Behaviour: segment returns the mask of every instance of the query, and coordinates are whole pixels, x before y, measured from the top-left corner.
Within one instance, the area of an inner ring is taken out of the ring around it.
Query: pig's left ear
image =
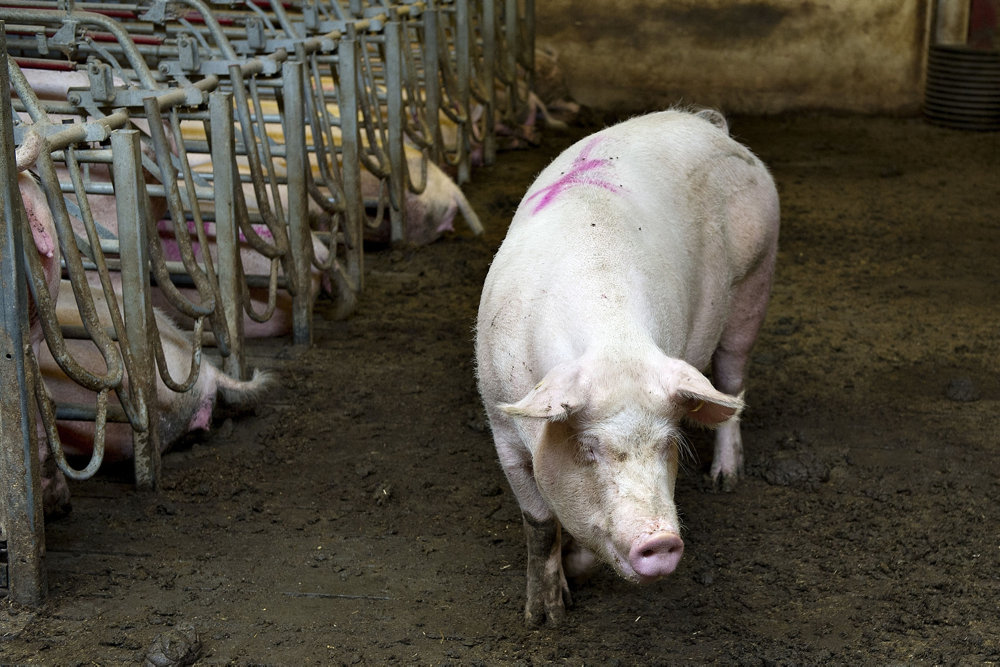
[[[718,391],[705,376],[688,363],[677,359],[668,359],[661,373],[660,380],[672,403],[680,408],[686,418],[707,426],[716,426],[739,414],[745,405],[741,398]]]
[[[558,365],[550,370],[540,382],[518,402],[511,404],[499,404],[499,409],[512,416],[539,418],[553,420],[565,420],[574,412],[580,409],[585,405],[588,388],[588,382],[582,377],[581,366],[577,361]]]

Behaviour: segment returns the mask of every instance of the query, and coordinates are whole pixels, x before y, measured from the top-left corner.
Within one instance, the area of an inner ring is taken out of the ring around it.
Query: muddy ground
[[[0,602],[0,663],[133,665],[162,631],[191,624],[204,643],[198,664],[677,664],[993,664],[1000,658],[1000,135],[955,132],[910,119],[807,116],[732,119],[734,133],[771,165],[784,205],[781,249],[771,309],[752,363],[744,427],[748,475],[732,493],[714,493],[704,479],[711,452],[707,434],[691,433],[699,458],[688,461],[677,492],[687,550],[678,572],[656,585],[635,588],[606,569],[574,593],[576,605],[563,628],[527,630],[522,624],[525,555],[519,511],[501,473],[476,394],[472,360],[472,329],[481,282],[514,208],[532,178],[556,153],[586,131],[547,138],[538,150],[503,154],[497,166],[476,172],[467,192],[489,231],[484,240],[460,233],[423,249],[382,249],[368,255],[366,292],[354,317],[334,322],[330,304],[317,305],[315,346],[303,351],[272,341],[255,345],[253,362],[278,372],[278,384],[255,413],[220,421],[215,432],[164,458],[164,488],[155,495],[136,494],[121,470],[73,487],[73,513],[47,525],[50,600],[38,611]]]

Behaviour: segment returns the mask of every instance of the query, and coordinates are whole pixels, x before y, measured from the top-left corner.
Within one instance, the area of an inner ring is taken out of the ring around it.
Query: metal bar
[[[293,340],[296,345],[312,345],[312,304],[311,269],[313,256],[312,239],[308,221],[306,177],[310,167],[306,151],[304,117],[304,81],[305,67],[302,61],[290,61],[283,64],[282,71],[284,111],[284,121],[283,134],[286,147],[288,200],[287,218],[292,259],[291,265],[296,274],[294,281],[298,288],[293,297]]]
[[[80,421],[96,421],[99,410],[92,404],[66,403],[61,403],[55,407],[55,416],[57,420]],[[108,404],[105,417],[107,422],[122,423],[129,424],[129,419],[125,412],[120,406]]]
[[[344,216],[346,264],[345,276],[335,272],[335,278],[342,301],[338,306],[338,314],[345,315],[354,307],[355,297],[363,290],[363,259],[362,244],[364,209],[361,186],[360,133],[358,118],[358,86],[359,82],[358,61],[358,40],[350,32],[348,37],[341,40],[339,51],[339,96],[342,143],[341,148],[344,191]],[[336,251],[335,243],[331,242],[332,252]]]
[[[439,13],[437,9],[427,9],[423,15],[424,23],[423,36],[424,40],[423,49],[423,58],[425,94],[429,137],[432,147],[430,158],[436,162],[442,162],[444,149],[440,134],[440,123],[441,89],[439,81]]]
[[[217,267],[220,292],[226,322],[229,330],[230,355],[224,358],[224,369],[231,377],[246,378],[243,325],[243,306],[242,269],[238,239],[236,213],[234,197],[243,196],[241,191],[237,194],[240,182],[235,161],[235,136],[233,120],[233,97],[231,93],[215,91],[209,95],[210,125],[213,169],[214,173],[214,209],[218,252]]]
[[[130,66],[145,89],[155,90],[160,87],[126,31],[123,24],[110,17],[95,13],[83,11],[66,12],[57,10],[0,8],[0,18],[13,23],[30,24],[34,21],[43,21],[55,23],[61,23],[65,21],[73,21],[80,24],[96,25],[114,35],[119,46],[123,51]]]
[[[384,29],[386,68],[385,78],[389,133],[388,142],[390,165],[390,175],[389,182],[393,204],[390,213],[390,238],[393,243],[405,241],[405,223],[406,207],[405,202],[407,182],[406,171],[406,163],[403,140],[402,76],[401,39],[401,25],[399,19],[386,21]]]
[[[483,156],[484,164],[491,165],[495,163],[497,152],[496,129],[496,84],[497,52],[496,27],[496,0],[483,0],[483,6],[481,30],[483,44],[482,49],[482,62],[483,72],[482,81],[486,97],[484,113],[485,124],[483,142]]]
[[[534,89],[535,65],[535,0],[524,0],[524,10],[523,31],[524,35],[523,44],[524,65],[527,72],[527,89],[530,91]]]
[[[508,86],[508,102],[505,116],[509,119],[512,115],[516,116],[520,110],[519,92],[517,82],[517,65],[519,44],[518,35],[518,0],[505,0],[505,19],[504,23],[506,48],[505,57],[505,76]]]
[[[463,125],[461,134],[457,178],[459,184],[467,182],[471,179],[471,165],[470,161],[471,145],[471,95],[470,85],[471,69],[470,65],[471,53],[471,32],[469,6],[469,0],[459,0],[456,4],[456,27],[457,31],[455,43],[456,53],[456,61],[457,93],[460,110],[466,121]]]
[[[149,223],[140,198],[145,196],[140,179],[141,165],[138,130],[115,130],[111,137],[121,259],[124,318],[132,361],[128,379],[129,393],[136,412],[146,414],[145,429],[132,428],[136,488],[149,491],[157,489],[159,481],[160,459],[159,433],[157,428],[155,371],[148,324],[152,317],[149,283],[148,235],[146,227]]]
[[[0,104],[0,206],[0,311],[4,324],[0,339],[0,477],[4,480],[0,506],[0,520],[7,538],[10,596],[17,603],[32,606],[39,606],[47,595],[44,523],[33,402],[33,376],[26,367],[26,348],[29,344],[27,317],[27,301],[22,230],[28,226],[16,185],[17,179],[12,131],[13,123],[10,104]],[[5,28],[0,21],[0,93],[5,101],[10,99]]]

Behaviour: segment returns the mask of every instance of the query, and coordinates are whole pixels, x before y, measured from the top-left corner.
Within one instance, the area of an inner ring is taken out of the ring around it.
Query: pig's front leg
[[[530,627],[540,626],[547,618],[552,625],[557,625],[564,620],[566,606],[571,605],[571,596],[562,566],[561,528],[555,516],[540,520],[533,519],[527,512],[522,513],[527,545],[527,597],[525,609],[525,623]]]
[[[537,627],[547,620],[554,625],[565,619],[565,607],[572,603],[563,568],[561,526],[541,495],[534,477],[531,455],[518,441],[515,429],[502,418],[493,418],[492,425],[501,464],[521,509],[527,548],[525,623],[530,627]]]

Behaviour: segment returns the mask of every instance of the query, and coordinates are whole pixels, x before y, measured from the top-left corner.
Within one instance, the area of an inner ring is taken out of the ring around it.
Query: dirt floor
[[[217,431],[164,458],[164,488],[155,495],[136,494],[123,471],[73,486],[73,512],[47,526],[49,601],[36,611],[0,601],[0,664],[115,665],[140,662],[158,634],[190,625],[202,641],[199,664],[601,664],[995,664],[1000,655],[1000,134],[961,133],[910,119],[801,116],[731,119],[734,133],[772,167],[784,207],[781,249],[771,310],[753,357],[744,426],[748,476],[730,493],[714,493],[703,477],[711,460],[708,434],[691,433],[699,455],[681,475],[676,499],[684,522],[685,556],[676,573],[652,587],[633,587],[606,569],[574,592],[575,604],[563,628],[523,628],[525,552],[519,510],[498,465],[477,394],[472,363],[472,330],[482,281],[516,204],[535,174],[560,150],[587,131],[548,136],[538,150],[503,154],[497,166],[477,171],[467,191],[489,232],[483,240],[461,232],[426,248],[377,250],[368,256],[366,291],[355,316],[334,322],[330,303],[317,305],[315,346],[305,351],[272,341],[255,345],[253,362],[278,372],[278,384],[255,413],[220,421]]]

